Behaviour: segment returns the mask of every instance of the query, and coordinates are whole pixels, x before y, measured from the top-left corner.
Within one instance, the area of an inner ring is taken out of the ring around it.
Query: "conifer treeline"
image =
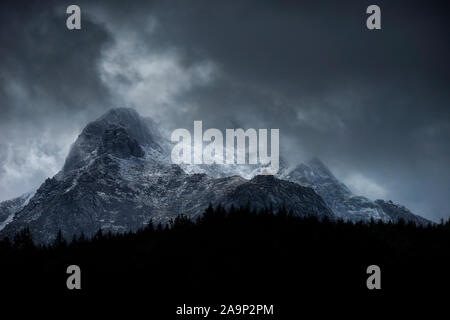
[[[413,292],[443,287],[450,284],[448,273],[450,269],[450,221],[426,226],[417,226],[411,223],[385,223],[381,222],[355,223],[340,221],[320,220],[315,217],[297,217],[283,209],[275,213],[270,207],[257,212],[246,207],[225,209],[221,206],[214,208],[210,206],[201,217],[191,220],[181,214],[167,225],[150,223],[144,228],[136,232],[114,234],[100,230],[91,238],[81,235],[68,241],[59,232],[53,243],[45,246],[36,246],[33,242],[29,230],[25,229],[16,235],[12,241],[6,239],[0,242],[0,275],[8,275],[1,284],[5,287],[26,289],[43,288],[50,291],[68,293],[65,284],[67,266],[73,264],[79,265],[82,271],[83,292],[136,292],[153,288],[148,294],[193,295],[220,295],[277,297],[292,290],[311,295],[342,290],[367,294],[365,283],[367,277],[366,268],[374,263],[381,267],[384,293]]]

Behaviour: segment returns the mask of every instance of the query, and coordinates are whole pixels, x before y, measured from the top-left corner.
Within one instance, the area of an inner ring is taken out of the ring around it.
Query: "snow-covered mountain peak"
[[[126,108],[117,108],[111,110],[96,120],[87,125],[72,146],[63,168],[62,172],[66,173],[83,168],[90,164],[95,158],[104,155],[111,155],[120,158],[127,158],[131,156],[138,157],[143,157],[146,150],[163,153],[162,147],[157,143],[152,134],[147,120],[143,119],[139,115],[134,109]]]

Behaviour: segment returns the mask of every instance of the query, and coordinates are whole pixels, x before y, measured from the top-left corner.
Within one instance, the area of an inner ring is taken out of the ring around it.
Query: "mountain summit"
[[[313,215],[332,219],[341,218],[353,221],[375,219],[386,221],[396,220],[392,215],[419,223],[426,223],[425,219],[419,218],[408,211],[388,202],[372,202],[362,197],[353,196],[346,186],[337,180],[323,163],[317,159],[290,170],[286,169],[276,177],[270,176],[254,176],[250,172],[257,172],[253,167],[247,170],[233,166],[213,166],[206,168],[181,167],[170,163],[170,145],[152,121],[142,117],[132,109],[120,108],[111,110],[86,126],[72,146],[61,171],[45,181],[33,195],[19,198],[0,204],[3,213],[0,217],[0,237],[7,236],[11,237],[25,227],[29,227],[34,240],[41,243],[51,242],[60,229],[66,240],[82,233],[90,237],[101,228],[105,231],[122,232],[140,229],[151,221],[165,223],[180,214],[195,217],[201,214],[209,204],[229,206],[243,206],[248,204],[257,209],[271,206],[275,209],[283,207],[297,216]],[[241,172],[247,172],[245,180]]]
[[[72,146],[63,168],[63,172],[69,172],[80,168],[87,165],[94,154],[101,153],[107,154],[108,153],[116,157],[124,159],[133,156],[142,158],[144,154],[143,147],[152,147],[156,149],[160,149],[156,142],[154,142],[148,126],[134,109],[124,108],[118,108],[110,111],[95,121],[88,124],[84,129]]]

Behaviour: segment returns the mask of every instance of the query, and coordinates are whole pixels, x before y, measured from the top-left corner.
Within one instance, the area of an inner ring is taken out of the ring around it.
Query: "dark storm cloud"
[[[0,113],[0,143],[1,147],[0,168],[0,199],[3,200],[35,188],[49,175],[54,174],[60,165],[74,137],[88,119],[100,113],[108,107],[108,91],[99,78],[97,65],[103,45],[109,41],[109,36],[104,29],[92,23],[87,19],[82,21],[89,32],[70,33],[65,27],[65,7],[62,2],[34,1],[1,2],[0,25]]]
[[[365,26],[367,1],[253,1],[126,1],[80,1],[83,17],[82,32],[69,33],[63,28],[65,16],[43,5],[32,9],[14,8],[15,14],[2,19],[1,43],[10,41],[5,50],[8,62],[0,62],[2,109],[13,122],[25,113],[32,117],[50,112],[81,117],[79,124],[108,107],[111,100],[136,107],[140,112],[158,118],[170,127],[192,127],[192,120],[204,120],[205,127],[280,127],[282,155],[294,161],[317,154],[349,184],[365,195],[393,199],[430,218],[449,216],[447,194],[450,189],[450,150],[448,143],[450,136],[449,87],[450,81],[448,4],[444,2],[408,1],[375,1],[382,9],[382,31],[368,31]],[[15,78],[18,91],[47,102],[22,107],[11,96],[12,89],[3,85]]]
[[[101,104],[107,96],[106,90],[99,80],[96,64],[99,60],[101,47],[108,39],[107,33],[101,28],[93,24],[88,20],[84,21],[85,27],[89,28],[89,32],[69,32],[65,27],[65,6],[55,6],[56,2],[30,1],[20,6],[8,4],[2,5],[2,27],[0,31],[0,39],[2,46],[1,75],[2,85],[2,95],[10,100],[16,98],[14,90],[8,90],[9,86],[17,86],[17,91],[26,88],[26,96],[36,99],[50,101],[49,105],[43,105],[38,108],[32,105],[27,106],[31,117],[51,111],[64,113],[70,109],[86,109],[90,105]],[[24,110],[10,104],[2,104],[2,109],[6,111],[7,116],[23,115]]]

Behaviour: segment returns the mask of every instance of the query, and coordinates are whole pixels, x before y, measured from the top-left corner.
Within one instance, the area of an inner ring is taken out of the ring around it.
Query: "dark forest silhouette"
[[[246,207],[227,210],[220,206],[214,209],[210,206],[202,216],[193,221],[184,216],[179,216],[168,225],[150,223],[140,231],[118,234],[105,233],[100,230],[91,240],[82,235],[67,242],[60,232],[54,242],[47,246],[34,246],[28,229],[22,230],[11,242],[7,239],[0,242],[0,273],[3,277],[2,288],[11,291],[60,293],[64,296],[77,295],[94,296],[99,293],[125,295],[139,294],[149,298],[167,301],[221,301],[232,299],[248,302],[250,298],[262,303],[285,303],[289,300],[320,299],[328,296],[345,300],[349,296],[361,299],[374,297],[382,298],[438,292],[450,284],[448,272],[450,265],[450,221],[421,227],[405,222],[394,223],[371,222],[367,223],[355,223],[340,221],[319,220],[315,217],[298,218],[282,209],[274,214],[270,208],[257,212]],[[72,264],[80,265],[82,272],[82,289],[78,292],[66,290],[66,267]],[[373,264],[380,265],[382,272],[382,289],[378,292],[366,288],[366,268]]]

